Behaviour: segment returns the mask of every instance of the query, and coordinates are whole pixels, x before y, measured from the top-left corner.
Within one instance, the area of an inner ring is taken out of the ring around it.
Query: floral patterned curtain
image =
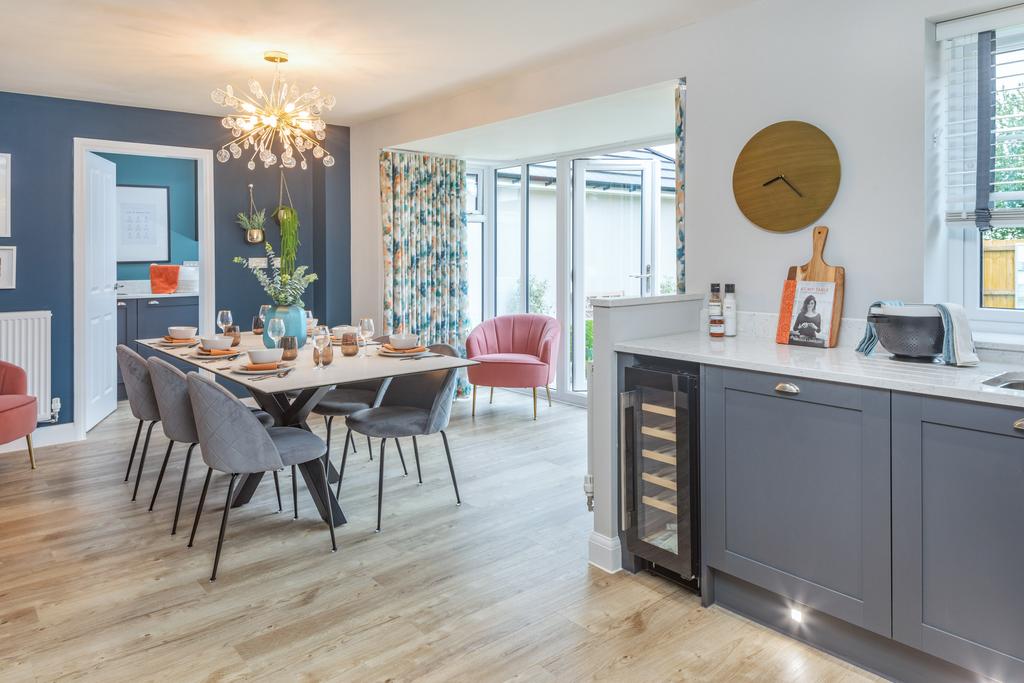
[[[685,125],[686,83],[685,79],[681,79],[676,87],[675,98],[676,121],[675,132],[676,156],[676,206],[675,210],[676,224],[677,264],[677,291],[681,293],[685,292],[685,194]]]
[[[380,157],[380,181],[384,260],[384,332],[405,331],[419,334],[423,343],[449,343],[464,354],[464,343],[469,331],[468,304],[468,236],[465,209],[465,161],[412,152],[382,151]]]

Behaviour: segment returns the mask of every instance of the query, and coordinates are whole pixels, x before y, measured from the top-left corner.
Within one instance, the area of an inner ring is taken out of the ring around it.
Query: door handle
[[[117,307],[126,307],[126,303],[122,301],[118,302],[117,303]]]
[[[1013,423],[1013,429],[1020,431],[1024,431],[1024,418],[1020,418]]]
[[[154,299],[155,300],[150,300],[148,301],[148,305],[159,305],[160,302],[159,301]]]
[[[786,382],[780,382],[775,386],[775,391],[779,393],[783,393],[791,395],[797,395],[801,392],[798,386],[792,383]]]
[[[634,391],[628,391],[619,393],[619,445],[620,467],[619,471],[620,499],[620,530],[628,531],[630,524],[630,512],[628,508],[626,492],[627,482],[626,472],[627,444],[627,436],[625,432],[626,411],[634,405]]]

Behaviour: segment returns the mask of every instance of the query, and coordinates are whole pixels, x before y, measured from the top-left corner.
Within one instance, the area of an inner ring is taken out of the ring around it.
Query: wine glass
[[[274,342],[274,348],[279,347],[280,340],[285,334],[286,330],[284,321],[280,318],[275,317],[266,322],[266,328],[267,336]]]
[[[324,350],[330,346],[331,340],[331,334],[329,329],[325,326],[318,326],[313,331],[313,338],[314,344],[318,352],[318,360],[317,369],[322,369],[325,367],[323,363]]]
[[[220,310],[217,314],[217,324],[221,331],[222,336],[228,327],[232,325],[233,321],[232,318],[232,314],[230,310]]]
[[[374,338],[374,323],[372,318],[364,317],[359,320],[359,331],[362,338],[364,347]]]
[[[268,319],[268,315],[272,307],[268,304],[265,304],[260,306],[259,313],[259,317],[265,327]]]

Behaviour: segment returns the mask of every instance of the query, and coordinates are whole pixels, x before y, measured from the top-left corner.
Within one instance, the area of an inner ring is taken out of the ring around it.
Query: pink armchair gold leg
[[[546,385],[545,388],[546,390],[549,407],[552,407],[552,403],[551,396],[550,387]]]
[[[490,388],[490,395],[489,404],[493,404],[494,388],[492,385]]]
[[[472,407],[471,416],[475,418],[475,408],[476,402],[477,386],[474,384],[472,388]]]
[[[32,443],[31,434],[26,435],[26,439],[31,469],[36,469],[36,464],[35,466],[33,447]]]
[[[533,419],[536,420],[537,418],[537,388],[533,386],[532,390],[533,402]]]

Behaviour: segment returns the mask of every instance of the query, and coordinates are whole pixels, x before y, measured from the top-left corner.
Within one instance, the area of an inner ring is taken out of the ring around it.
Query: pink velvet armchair
[[[473,405],[472,412],[475,417],[476,391],[477,385],[491,387],[490,401],[493,402],[493,388],[532,388],[534,420],[537,418],[537,388],[542,386],[546,388],[549,407],[551,403],[549,384],[554,379],[561,327],[555,318],[536,314],[514,314],[492,318],[478,325],[469,335],[466,342],[467,357],[480,363],[468,368],[468,378],[473,387]]]
[[[0,445],[22,438],[26,439],[31,468],[35,469],[34,457],[31,436],[36,426],[37,416],[36,398],[27,394],[27,375],[23,369],[11,363],[0,361]]]

